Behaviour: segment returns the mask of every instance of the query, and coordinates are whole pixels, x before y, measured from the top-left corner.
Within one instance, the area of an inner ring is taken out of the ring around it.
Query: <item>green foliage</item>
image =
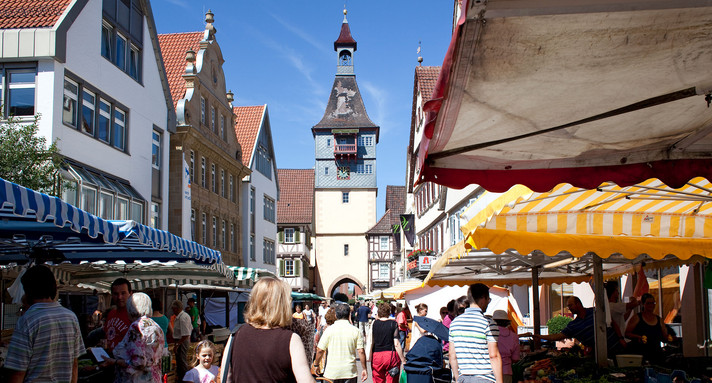
[[[572,318],[560,315],[557,315],[547,321],[546,326],[547,324],[549,334],[559,334],[565,328],[568,323],[572,321]]]
[[[20,121],[14,117],[0,121],[0,178],[7,180],[31,189],[53,195],[57,195],[57,181],[61,164],[61,158],[55,142],[48,146],[46,138],[38,135],[40,114],[37,114],[32,122]]]

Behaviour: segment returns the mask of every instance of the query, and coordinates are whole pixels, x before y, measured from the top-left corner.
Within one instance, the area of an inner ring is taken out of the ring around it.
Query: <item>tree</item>
[[[7,180],[31,189],[53,195],[57,195],[57,182],[61,167],[62,159],[55,141],[48,146],[46,137],[38,135],[40,114],[37,114],[31,123],[21,121],[14,117],[3,119],[0,123],[0,178]]]

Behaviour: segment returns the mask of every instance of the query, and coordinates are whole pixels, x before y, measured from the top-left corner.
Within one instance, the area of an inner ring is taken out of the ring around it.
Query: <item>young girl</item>
[[[212,364],[215,354],[215,345],[211,342],[205,339],[196,345],[195,350],[196,361],[194,363],[195,367],[186,373],[183,382],[204,383],[215,383],[219,372],[219,367]]]

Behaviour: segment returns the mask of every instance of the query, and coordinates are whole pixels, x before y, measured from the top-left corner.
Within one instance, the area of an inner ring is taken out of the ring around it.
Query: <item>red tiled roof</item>
[[[366,234],[370,235],[385,234],[392,234],[392,231],[389,217],[391,214],[390,210],[387,210],[381,218],[372,228],[368,230]]]
[[[432,96],[441,68],[440,66],[417,66],[416,69],[416,74],[418,79],[418,83],[422,96],[424,102],[429,100]]]
[[[388,185],[386,191],[386,211],[379,221],[366,234],[391,234],[393,225],[399,222],[400,214],[403,214],[405,210],[405,205],[406,191],[405,186],[400,186]]]
[[[313,215],[314,187],[314,169],[277,169],[278,184],[280,185],[280,197],[277,203],[277,221],[279,224],[302,223],[311,223]]]
[[[185,85],[185,81],[182,76],[184,74],[186,65],[186,51],[191,49],[197,53],[199,48],[199,41],[203,39],[204,31],[198,32],[175,33],[169,34],[159,34],[158,37],[167,77],[171,93],[173,100],[174,108],[179,100],[184,98],[186,89]]]
[[[0,0],[0,29],[36,28],[49,27],[53,27],[72,0]]]
[[[260,128],[266,105],[260,106],[246,106],[234,107],[233,110],[236,117],[235,131],[237,140],[241,146],[242,152],[242,163],[246,166],[250,166],[250,162],[253,150]]]

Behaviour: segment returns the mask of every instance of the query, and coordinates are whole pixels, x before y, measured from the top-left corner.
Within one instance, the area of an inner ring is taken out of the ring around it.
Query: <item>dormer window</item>
[[[352,58],[351,54],[348,50],[344,50],[340,52],[339,57],[339,65],[342,66],[351,66],[352,64]]]

